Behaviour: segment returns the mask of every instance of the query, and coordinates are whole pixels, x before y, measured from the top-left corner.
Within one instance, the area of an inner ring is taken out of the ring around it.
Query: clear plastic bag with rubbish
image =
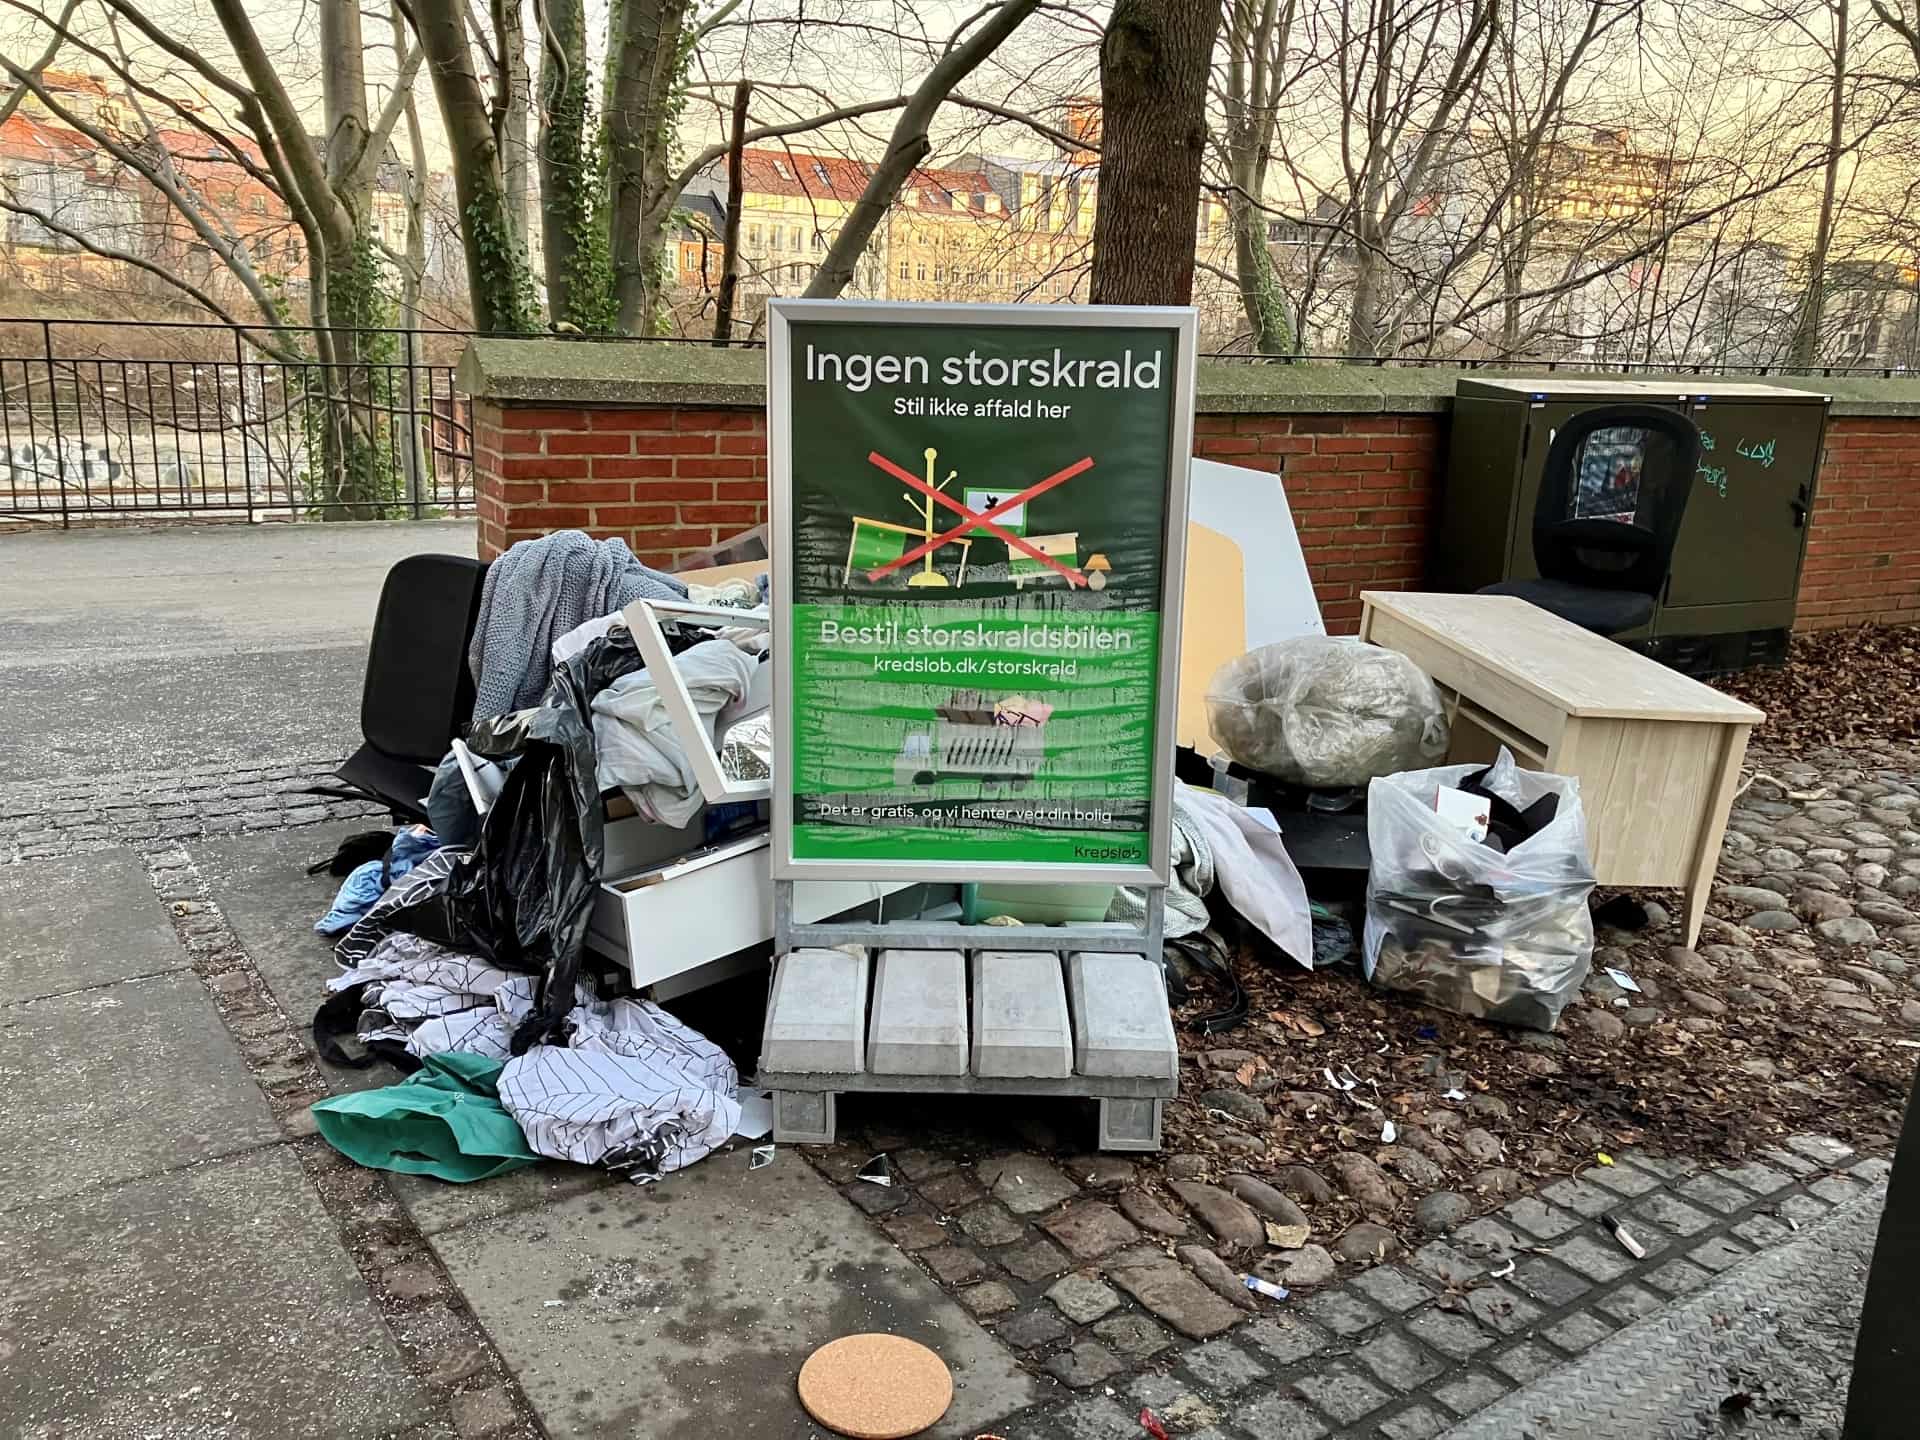
[[[1364,970],[1373,982],[1454,1012],[1539,1030],[1550,1030],[1587,978],[1594,940],[1588,898],[1595,884],[1576,779],[1518,768],[1504,746],[1492,766],[1447,766],[1376,778],[1369,786],[1368,831],[1371,852],[1363,946]],[[1469,836],[1435,810],[1435,793],[1483,772],[1484,789],[1522,811],[1550,794],[1558,799],[1551,821],[1504,853]]]
[[[1447,752],[1448,725],[1440,694],[1433,681],[1405,656],[1349,637],[1302,636],[1257,648],[1219,668],[1207,687],[1207,711],[1212,732],[1231,759],[1287,783],[1315,788],[1361,786],[1376,777],[1433,764]]]

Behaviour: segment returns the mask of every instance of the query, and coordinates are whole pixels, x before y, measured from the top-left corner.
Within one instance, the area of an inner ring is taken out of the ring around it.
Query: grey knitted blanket
[[[687,587],[676,578],[643,565],[620,539],[596,541],[583,532],[570,530],[516,543],[488,567],[468,662],[476,684],[475,721],[535,704],[549,683],[553,639],[587,620],[617,611],[636,599],[684,600]]]

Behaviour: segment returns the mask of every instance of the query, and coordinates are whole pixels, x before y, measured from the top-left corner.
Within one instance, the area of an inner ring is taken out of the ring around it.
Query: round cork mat
[[[942,1417],[951,1403],[953,1388],[949,1370],[935,1352],[909,1339],[873,1332],[845,1337],[819,1348],[804,1362],[798,1377],[799,1398],[806,1411],[816,1422],[853,1440],[899,1440],[927,1429]]]

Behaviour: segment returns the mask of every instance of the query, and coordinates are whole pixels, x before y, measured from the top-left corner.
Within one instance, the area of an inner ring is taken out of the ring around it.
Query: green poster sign
[[[1190,310],[773,302],[769,352],[779,750],[775,761],[776,876],[1011,878],[1031,869],[1089,879],[1163,880],[1167,865],[1173,713],[1192,401],[1193,321]]]

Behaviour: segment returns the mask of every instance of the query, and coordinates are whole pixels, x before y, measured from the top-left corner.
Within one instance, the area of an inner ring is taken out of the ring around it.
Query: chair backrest
[[[486,566],[475,558],[429,554],[404,557],[391,568],[383,584],[370,645],[362,697],[361,722],[364,737],[373,747],[396,758],[434,766],[446,755],[451,740],[471,716],[475,686],[467,662],[468,645],[476,620]]]
[[[1650,406],[1616,405],[1587,409],[1561,427],[1549,450],[1533,521],[1533,554],[1541,577],[1594,588],[1628,590],[1655,596],[1664,583],[1700,458],[1699,430],[1685,414]]]

